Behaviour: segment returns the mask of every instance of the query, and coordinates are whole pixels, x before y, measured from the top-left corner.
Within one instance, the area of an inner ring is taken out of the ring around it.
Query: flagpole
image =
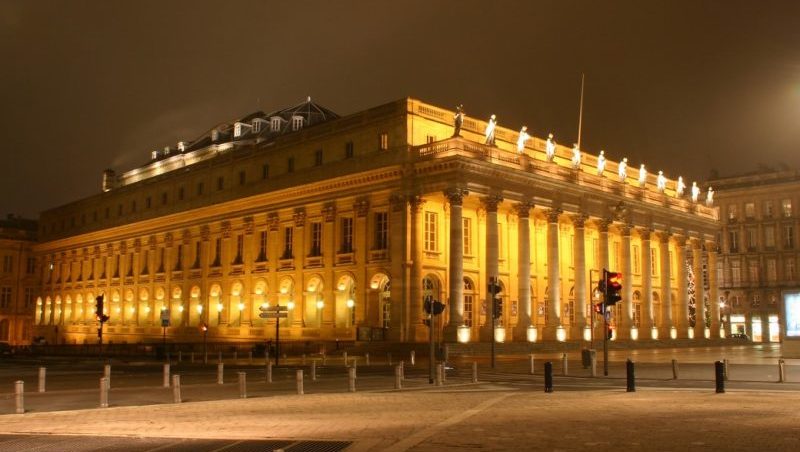
[[[577,139],[577,143],[579,150],[581,143],[582,121],[583,106],[584,90],[584,75],[582,72],[581,83],[580,102],[579,111],[578,134]]]

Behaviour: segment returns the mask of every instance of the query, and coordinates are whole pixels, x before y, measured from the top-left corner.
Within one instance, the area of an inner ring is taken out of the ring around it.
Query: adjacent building
[[[12,345],[27,345],[31,343],[33,329],[35,302],[39,282],[36,261],[32,250],[36,240],[37,225],[36,221],[28,220],[9,214],[6,219],[0,221],[0,258],[2,262],[0,269],[0,342]]]
[[[756,342],[777,342],[781,340],[781,310],[783,293],[800,290],[800,280],[797,273],[798,257],[797,233],[798,227],[797,205],[800,200],[800,173],[795,170],[768,170],[755,173],[712,180],[708,183],[716,190],[717,204],[720,211],[722,253],[717,265],[720,283],[720,300],[724,318],[732,333],[745,333]]]
[[[259,112],[215,127],[196,139],[152,153],[147,164],[121,174],[106,170],[101,193],[42,213],[36,254],[42,265],[35,317],[40,332],[70,343],[95,342],[95,298],[103,293],[108,322],[105,338],[116,343],[161,340],[163,318],[171,341],[201,341],[205,326],[210,339],[221,341],[261,341],[275,336],[274,320],[260,317],[265,308],[278,305],[288,308],[288,317],[282,320],[281,339],[422,341],[428,339],[424,299],[442,300],[447,308],[434,324],[447,341],[473,341],[586,340],[604,333],[593,326],[593,291],[603,267],[623,272],[623,301],[615,306],[611,320],[617,340],[719,337],[719,305],[712,302],[692,316],[696,286],[707,299],[718,299],[716,272],[703,272],[703,263],[716,267],[717,211],[676,191],[676,182],[647,174],[631,176],[610,160],[599,171],[597,157],[585,153],[576,163],[573,151],[534,137],[517,144],[520,133],[498,126],[487,140],[487,123],[467,116],[455,131],[453,112],[411,98],[341,117],[310,100],[272,113]],[[491,278],[499,282],[502,313],[493,332],[486,287]]]

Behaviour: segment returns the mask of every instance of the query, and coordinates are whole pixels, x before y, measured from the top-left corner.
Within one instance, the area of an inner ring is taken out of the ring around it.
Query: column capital
[[[672,233],[668,231],[663,231],[659,233],[659,238],[661,243],[668,244],[672,235]]]
[[[607,233],[609,230],[609,226],[613,223],[613,219],[609,218],[603,218],[598,221],[597,220],[598,229],[600,232]]]
[[[719,251],[719,247],[715,240],[707,240],[705,243],[705,247],[708,253],[716,253]]]
[[[547,217],[548,223],[557,223],[559,217],[562,212],[562,209],[558,208],[551,208],[550,210],[546,211],[546,215]]]
[[[229,220],[225,220],[221,222],[221,231],[222,237],[226,239],[230,238],[231,230],[231,224]]]
[[[243,218],[244,233],[247,235],[252,235],[254,231],[254,220],[252,216],[248,216]]]
[[[353,207],[358,217],[363,217],[367,216],[369,209],[370,205],[368,197],[361,197],[355,201]]]
[[[295,227],[300,228],[304,226],[305,224],[306,216],[306,212],[304,208],[297,208],[294,213],[293,215],[293,219],[295,226]]]
[[[702,248],[702,241],[700,238],[696,237],[690,237],[687,241],[687,243],[691,243],[692,248],[697,250],[701,250]]]
[[[463,198],[469,194],[468,190],[458,187],[450,187],[443,192],[445,197],[446,197],[451,205],[463,205]]]
[[[639,235],[641,240],[651,240],[651,236],[653,232],[655,232],[652,228],[648,227],[641,227],[643,228],[638,228],[637,231]]]
[[[580,213],[579,213],[572,216],[571,217],[573,224],[574,228],[584,228],[586,220],[589,218],[586,214]]]
[[[335,204],[331,202],[326,204],[322,209],[322,214],[324,222],[333,222],[335,218],[336,210]]]
[[[514,205],[514,208],[519,218],[530,218],[530,210],[535,207],[533,202],[527,201],[523,201]]]
[[[630,236],[633,229],[634,228],[632,224],[628,223],[623,223],[619,228],[622,236]]]
[[[482,203],[487,212],[487,213],[492,212],[497,212],[499,204],[503,201],[503,197],[498,194],[490,194],[482,199]]]
[[[273,213],[268,214],[267,221],[269,229],[271,232],[275,232],[279,230],[280,221],[279,217],[277,213],[273,212]]]
[[[421,195],[411,195],[407,197],[407,199],[409,204],[413,213],[419,213],[422,209],[426,201]]]

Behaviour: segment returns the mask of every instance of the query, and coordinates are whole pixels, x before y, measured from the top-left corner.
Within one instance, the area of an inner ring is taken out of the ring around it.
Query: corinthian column
[[[521,202],[515,206],[519,218],[518,227],[518,287],[519,309],[517,325],[513,333],[513,339],[516,341],[526,341],[528,328],[531,326],[531,318],[532,310],[531,306],[530,259],[530,228],[529,224],[530,210],[534,204],[527,202]]]
[[[458,328],[464,325],[463,317],[464,309],[463,290],[464,286],[463,277],[463,226],[462,211],[463,197],[467,195],[468,191],[458,188],[451,188],[444,192],[450,204],[450,223],[449,228],[450,232],[449,247],[449,279],[448,283],[449,293],[449,322],[445,330],[445,340],[455,342],[458,338]]]
[[[486,210],[486,262],[485,267],[487,284],[491,279],[498,280],[499,276],[498,263],[499,256],[498,227],[497,212],[499,203],[503,200],[501,196],[497,195],[490,195],[483,199],[483,203]],[[491,303],[492,303],[491,296],[484,286],[486,305],[486,320],[480,331],[481,341],[487,341],[494,340]]]
[[[678,293],[678,299],[677,318],[675,322],[678,333],[678,338],[688,338],[689,322],[688,299],[688,275],[686,259],[686,252],[690,244],[689,240],[685,237],[681,237],[676,240],[676,277]]]
[[[632,316],[633,302],[633,298],[631,248],[631,226],[626,224],[621,227],[621,249],[623,297],[620,303],[622,303],[621,315],[618,320],[617,333],[617,338],[622,339],[630,339],[632,330],[634,328]]]
[[[658,325],[659,331],[659,338],[666,339],[670,337],[672,328],[671,289],[671,271],[669,255],[669,248],[670,236],[669,232],[665,232],[660,235],[660,248],[659,252],[661,265],[660,264],[661,272],[660,276],[661,282],[661,319]]]
[[[705,291],[704,286],[703,270],[702,265],[703,257],[702,242],[698,239],[692,240],[693,266],[695,285],[695,325],[694,329],[695,335],[695,339],[705,338],[705,322],[706,318],[704,300]]]
[[[709,290],[709,296],[711,323],[711,338],[720,338],[720,309],[717,286],[718,285],[716,268],[717,266],[717,245],[709,240],[706,244],[708,262],[707,263],[707,270]]]
[[[641,328],[640,333],[643,339],[652,337],[652,332],[655,325],[654,320],[652,296],[652,274],[651,233],[651,229],[641,229],[639,233],[641,240],[642,283],[643,299],[642,307]]]
[[[558,223],[558,219],[561,209],[551,209],[547,214],[548,223],[547,232],[547,250],[548,282],[547,318],[543,334],[544,340],[557,340],[557,333],[559,328],[562,328],[560,320],[560,296],[559,247],[558,236],[559,232]]]
[[[587,291],[587,287],[585,251],[585,224],[586,216],[580,214],[573,217],[574,234],[573,243],[575,278],[575,287],[574,294],[575,298],[576,322],[576,327],[572,334],[572,339],[581,339],[584,329],[588,323],[586,316],[591,314],[591,309],[587,307],[588,302]]]
[[[423,218],[422,211],[425,201],[424,199],[418,196],[411,196],[408,201],[411,214],[410,253],[411,254],[410,309],[409,321],[411,330],[410,333],[412,340],[423,340],[427,335],[427,328],[423,322],[424,318],[422,304],[422,271],[423,249]]]

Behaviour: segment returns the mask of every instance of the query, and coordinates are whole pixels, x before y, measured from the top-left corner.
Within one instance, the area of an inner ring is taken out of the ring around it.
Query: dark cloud
[[[247,1],[204,2],[192,1],[0,1],[0,162],[5,176],[0,179],[0,209],[35,217],[39,211],[97,192],[104,167],[127,170],[146,160],[149,152],[201,134],[215,124],[261,109],[270,110],[295,103],[309,96],[343,115],[408,95],[447,107],[463,102],[469,115],[484,117],[496,112],[501,124],[515,129],[524,123],[539,137],[552,131],[561,143],[570,144],[576,140],[580,73],[586,73],[583,149],[595,153],[604,148],[611,159],[627,156],[633,164],[699,181],[714,167],[724,174],[752,170],[760,163],[800,165],[800,52],[799,3],[772,1],[552,1],[313,1],[291,2]]]

